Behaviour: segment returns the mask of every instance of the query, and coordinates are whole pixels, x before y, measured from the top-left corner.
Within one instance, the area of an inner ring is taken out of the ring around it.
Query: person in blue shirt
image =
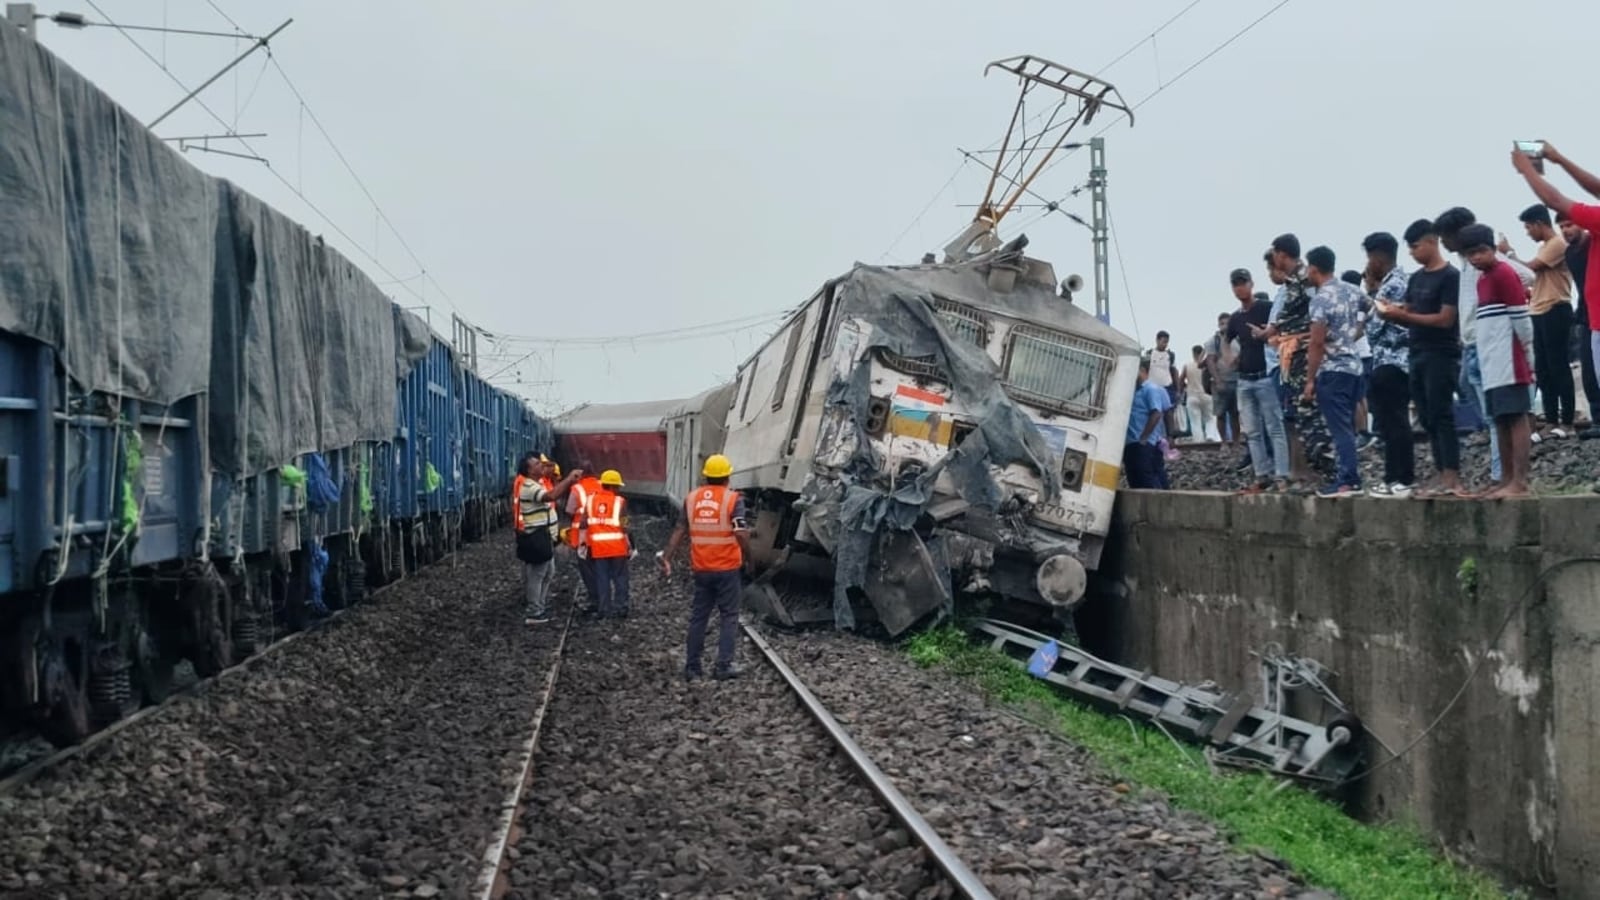
[[[1166,390],[1149,382],[1150,361],[1142,358],[1127,432],[1123,461],[1128,487],[1135,489],[1170,489],[1170,484],[1165,466],[1165,458],[1158,445],[1165,435],[1163,418],[1173,404]]]

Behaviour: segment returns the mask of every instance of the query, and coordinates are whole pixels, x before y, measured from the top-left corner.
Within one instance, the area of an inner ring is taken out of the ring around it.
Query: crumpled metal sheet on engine
[[[822,441],[846,456],[818,462],[831,470],[825,475],[813,475],[800,501],[815,531],[832,540],[835,575],[833,610],[836,628],[854,628],[848,592],[865,584],[876,538],[885,530],[911,530],[931,502],[936,479],[947,471],[963,501],[988,512],[998,509],[1007,498],[990,467],[1020,464],[1040,473],[1045,500],[1060,496],[1060,479],[1048,447],[1028,414],[1003,391],[999,367],[983,347],[954,339],[933,308],[935,296],[1060,327],[1093,332],[1081,319],[1100,327],[1119,345],[1127,341],[1097,320],[1069,306],[1045,286],[1019,280],[1001,306],[986,284],[987,260],[955,265],[901,269],[859,265],[835,283],[841,319],[857,318],[871,326],[858,360],[845,379],[836,377],[829,386]],[[917,477],[891,485],[864,429],[871,397],[871,363],[879,350],[910,358],[930,358],[948,377],[955,400],[977,426],[962,444]],[[936,537],[928,541],[930,555],[942,566],[941,578],[949,585],[947,555]]]

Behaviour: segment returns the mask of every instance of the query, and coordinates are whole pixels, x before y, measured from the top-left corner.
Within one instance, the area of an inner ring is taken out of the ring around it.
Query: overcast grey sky
[[[497,377],[551,411],[574,404],[686,396],[727,378],[775,324],[759,317],[792,306],[854,262],[912,262],[943,245],[969,219],[986,177],[956,152],[998,144],[1016,95],[1015,80],[981,71],[988,61],[1027,52],[1095,72],[1193,2],[1083,3],[1025,0],[993,5],[926,0],[602,4],[578,1],[425,3],[395,0],[94,0],[107,16],[122,23],[229,31],[217,8],[257,35],[293,16],[272,52],[395,226],[391,231],[260,53],[201,95],[238,132],[268,132],[250,143],[350,237],[343,238],[259,163],[191,152],[195,165],[238,182],[337,245],[379,282],[391,280],[365,255],[372,252],[403,283],[388,286],[403,303],[429,302],[443,334],[452,308],[493,334],[584,339],[725,323],[689,340],[482,342],[485,375],[535,352]],[[1595,0],[1550,0],[1517,13],[1477,0],[1294,0],[1176,83],[1172,78],[1276,4],[1276,0],[1205,0],[1104,74],[1132,104],[1163,90],[1107,136],[1110,204],[1128,283],[1112,258],[1112,323],[1149,346],[1163,327],[1182,348],[1201,341],[1232,300],[1225,276],[1239,264],[1257,270],[1265,243],[1284,229],[1336,249],[1342,267],[1361,268],[1359,239],[1463,203],[1525,247],[1515,214],[1533,201],[1506,161],[1513,138],[1548,138],[1575,158],[1600,167],[1600,120],[1584,69],[1600,19]],[[39,38],[146,122],[184,92],[111,28],[68,31],[44,22]],[[143,34],[136,37],[186,85],[196,86],[240,51],[231,40]],[[1067,273],[1092,274],[1088,231],[1057,214],[1027,226],[1032,252]],[[1061,198],[1087,177],[1087,152],[1068,158],[1039,181],[1039,193]],[[219,132],[218,122],[192,104],[157,129],[166,136]],[[39,6],[102,18],[86,0],[53,0]],[[1038,214],[1024,209],[1001,224],[1006,238]],[[1064,206],[1088,217],[1087,192]],[[425,279],[395,230],[427,268]]]

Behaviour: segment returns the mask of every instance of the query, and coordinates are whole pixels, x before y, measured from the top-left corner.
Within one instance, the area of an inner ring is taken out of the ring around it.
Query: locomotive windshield
[[[1017,401],[1079,419],[1097,419],[1104,411],[1105,382],[1114,365],[1115,355],[1110,347],[1095,341],[1030,326],[1018,326],[1012,329],[1007,341],[1004,369],[1004,380],[1007,391]]]
[[[987,348],[992,328],[986,316],[968,306],[942,298],[935,298],[934,310],[953,340]],[[934,363],[932,357],[906,357],[883,351],[879,358],[889,367],[906,374],[945,382],[948,377]]]

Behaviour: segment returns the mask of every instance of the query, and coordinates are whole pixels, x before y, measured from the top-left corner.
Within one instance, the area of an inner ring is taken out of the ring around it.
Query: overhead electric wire
[[[1127,302],[1135,334],[1141,334],[1137,320],[1136,308],[1131,293],[1131,288],[1128,277],[1127,270],[1114,225],[1114,220],[1108,203],[1106,209],[1107,221],[1110,241],[1116,255],[1123,285],[1123,295]]]
[[[1273,6],[1227,38],[1169,80],[1159,83],[1155,89],[1130,107],[1130,112],[1138,110],[1163,92],[1258,26],[1291,2],[1293,0],[1279,0]],[[1041,177],[1072,156],[1080,148],[1073,148],[1049,164],[1040,173]],[[1095,137],[1102,136],[1126,117],[1127,113],[1121,112],[1096,133]],[[1063,202],[1087,187],[1086,183],[1077,186],[1057,203]]]
[[[618,345],[647,346],[668,344],[726,336],[753,330],[789,316],[793,310],[785,310],[692,326],[626,335],[614,335],[577,338],[554,338],[535,336],[503,335],[491,332],[483,333],[498,345],[515,344],[523,346],[534,344],[533,348],[485,376],[485,380],[493,380],[543,352],[553,352],[562,348],[574,349],[603,350]],[[491,358],[503,359],[516,351],[501,350],[487,355]]]
[[[958,178],[967,164],[967,159],[965,155],[954,171],[944,184],[930,199],[922,209],[879,257],[879,261],[886,259],[899,245],[912,230],[918,225],[937,202]]]
[[[451,296],[431,273],[396,226],[330,134],[302,93],[269,48],[267,59],[299,103],[303,114],[311,120],[341,163],[371,204],[381,220],[388,228],[421,272],[422,277],[432,284],[453,310],[459,314],[461,309]],[[207,4],[232,26],[242,33],[244,29],[214,0],[206,0]]]
[[[372,263],[376,268],[425,305],[429,303],[425,296],[406,284],[373,253],[365,248],[299,189],[267,162],[266,167],[268,172],[300,200],[330,228]],[[84,1],[114,28],[146,58],[187,94],[192,90],[175,74],[125,29],[102,10],[94,0]],[[230,132],[228,136],[237,141],[255,156],[265,158],[244,138],[234,133],[228,121],[196,95],[192,101],[213,118],[217,123]]]
[[[584,337],[556,337],[533,335],[519,335],[496,332],[484,332],[487,336],[501,343],[514,343],[601,345],[624,343],[650,342],[654,339],[665,337],[685,336],[696,337],[703,333],[711,334],[713,329],[724,329],[728,327],[742,325],[750,327],[788,316],[793,311],[788,309],[767,312],[741,317],[661,330],[622,335],[600,335]]]
[[[206,0],[207,4],[242,35],[245,34],[244,29],[224,10],[213,0]]]
[[[1263,22],[1292,0],[1282,0],[1236,32],[1169,80],[1158,84],[1157,88],[1134,104],[1130,109],[1137,110]],[[1093,76],[1098,77],[1128,57],[1140,47],[1149,42],[1197,6],[1204,0],[1192,0],[1187,5],[1165,21],[1148,35],[1140,39],[1112,60],[1094,72]],[[1018,227],[1019,231],[1031,227],[1060,209],[1060,206],[1089,187],[1086,182],[1076,186],[1057,200],[1051,201],[1030,189],[1028,193],[1044,202],[1044,212]],[[1077,153],[1088,141],[1076,147],[1071,147],[1043,168],[1038,175],[1043,176]],[[1119,112],[1116,117],[1095,133],[1095,137],[1103,136],[1127,115]],[[968,151],[961,151],[966,159],[974,158]],[[992,152],[995,145],[991,144],[990,148],[979,152]],[[1035,121],[1045,113],[1041,113],[1034,117]]]
[[[454,311],[460,312],[459,306],[437,281],[383,208],[321,121],[294,82],[275,57],[269,51],[268,58],[272,66],[300,104],[305,114],[322,135],[339,161],[370,203],[377,215],[395,237],[428,282],[432,283]]]
[[[983,162],[976,155],[997,152],[1002,141],[993,141],[987,148],[975,151],[969,151],[958,148],[963,157],[963,163],[959,165],[946,183],[923,210],[879,258],[884,259],[925,216],[931,206],[960,174],[966,161]],[[1116,57],[1093,72],[1091,76],[1097,78],[1125,59],[1146,43],[1152,41],[1160,34],[1200,4],[1204,0],[1192,0],[1188,4],[1149,33],[1138,40]],[[1059,103],[1025,121],[1024,127],[1048,115],[1053,117],[1063,104]],[[1057,124],[1049,125],[1035,136],[1039,142],[1052,131],[1069,126],[1071,119]],[[1050,212],[1063,201],[1050,201],[1030,188],[1027,193],[1041,200]],[[963,225],[939,244],[946,244],[960,234],[967,226]],[[1078,148],[1071,148],[1066,155],[1070,156]],[[1044,171],[1055,167],[1053,162]]]
[[[238,123],[244,111],[248,109],[256,94],[259,89],[268,65],[272,60],[271,48],[267,48],[264,59],[249,93],[241,106],[236,107],[235,116],[230,132],[237,134],[238,129]]]

